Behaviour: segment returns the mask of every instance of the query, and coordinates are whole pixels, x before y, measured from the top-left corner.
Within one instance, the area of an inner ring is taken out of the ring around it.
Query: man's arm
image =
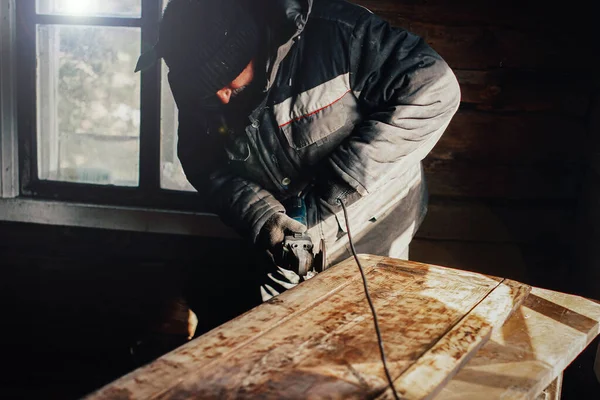
[[[257,243],[260,231],[267,220],[277,213],[283,213],[285,210],[281,203],[270,193],[255,183],[234,175],[229,171],[221,137],[213,133],[209,134],[205,123],[197,116],[180,113],[178,140],[178,154],[188,181],[205,197],[213,212],[217,213],[224,223],[235,229],[242,237],[250,239],[253,243]]]
[[[460,89],[455,76],[444,60],[419,37],[399,28],[394,28],[374,14],[365,14],[355,27],[350,47],[351,63],[351,88],[358,97],[360,110],[366,117],[355,129],[352,135],[335,150],[327,160],[326,174],[332,182],[325,184],[330,189],[322,196],[333,205],[337,196],[352,195],[356,198],[374,191],[394,175],[400,174],[423,159],[431,150],[443,133],[460,104]]]

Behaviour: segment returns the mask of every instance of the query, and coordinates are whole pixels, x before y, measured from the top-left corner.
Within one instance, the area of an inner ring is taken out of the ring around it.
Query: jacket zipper
[[[297,57],[297,53],[299,52],[299,48],[298,43],[301,38],[301,35],[299,35],[293,39],[293,45],[292,52],[293,50],[291,61],[291,65],[289,79],[288,83],[289,87],[293,87],[293,79],[297,69],[296,61]]]

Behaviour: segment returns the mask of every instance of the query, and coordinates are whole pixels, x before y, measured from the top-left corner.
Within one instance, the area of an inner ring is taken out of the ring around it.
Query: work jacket
[[[382,237],[396,248],[406,247],[425,215],[426,195],[421,162],[439,139],[459,105],[460,92],[455,76],[442,58],[419,37],[403,29],[393,27],[363,7],[341,0],[269,0],[266,8],[254,6],[269,27],[274,50],[266,65],[267,78],[263,101],[248,117],[242,116],[238,121],[225,121],[210,113],[179,113],[178,153],[188,180],[201,193],[205,194],[214,210],[225,223],[250,240],[256,242],[263,224],[275,213],[285,211],[283,204],[290,197],[306,191],[309,232],[317,244],[322,237],[329,248],[329,262],[337,261],[346,248],[343,233],[346,229],[341,209],[324,201],[312,185],[321,178],[346,184],[361,198],[348,208],[355,240],[372,235],[366,242],[378,243],[379,247],[362,246],[361,251],[394,256],[381,247]],[[392,214],[395,222],[381,232],[373,229],[379,221]]]

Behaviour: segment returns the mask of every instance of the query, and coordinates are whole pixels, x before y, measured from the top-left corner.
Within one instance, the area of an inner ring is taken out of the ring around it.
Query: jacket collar
[[[270,0],[271,11],[268,16],[271,20],[272,25],[279,31],[283,40],[282,44],[291,40],[300,35],[306,24],[312,10],[313,0],[278,0],[274,1]]]
[[[311,13],[313,4],[313,0],[264,0],[264,4],[261,10],[269,10],[265,16],[266,24],[270,29],[269,34],[269,46],[272,52],[270,59],[267,65],[267,91],[271,88],[282,60],[286,57],[295,42],[303,31]]]

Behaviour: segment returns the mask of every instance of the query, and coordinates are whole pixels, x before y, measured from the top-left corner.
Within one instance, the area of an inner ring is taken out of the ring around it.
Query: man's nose
[[[223,88],[217,92],[217,96],[222,103],[223,104],[228,104],[230,100],[232,92],[233,91],[229,88]]]

